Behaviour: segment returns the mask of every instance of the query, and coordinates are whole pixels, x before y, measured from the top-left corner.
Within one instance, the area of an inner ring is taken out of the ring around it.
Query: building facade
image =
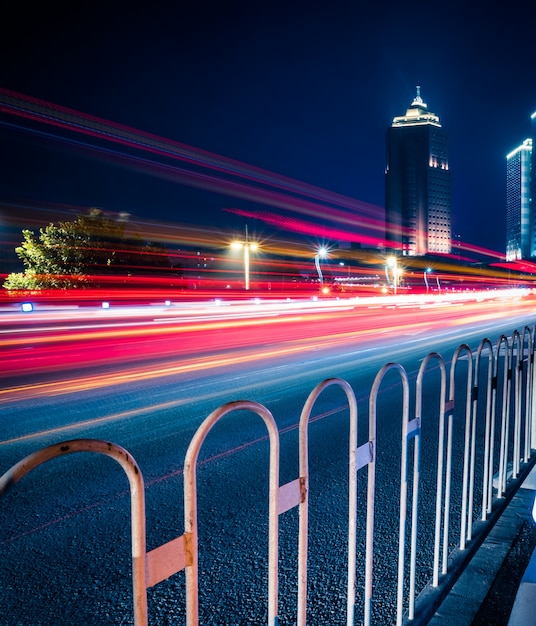
[[[512,261],[526,259],[534,255],[535,250],[534,239],[534,225],[531,216],[531,175],[532,141],[530,137],[506,156],[506,261]]]
[[[404,115],[394,118],[386,136],[386,164],[385,185],[386,215],[386,235],[387,245],[404,255],[419,256],[429,253],[449,254],[451,250],[451,182],[448,158],[448,137],[440,123],[439,117],[428,110],[420,95],[420,87],[417,87],[417,95]]]
[[[536,144],[536,111],[531,116],[531,136],[506,156],[506,261],[512,261],[536,258],[536,156],[534,148]]]
[[[531,157],[530,190],[529,208],[531,217],[530,222],[531,255],[531,257],[536,257],[536,155],[533,149]],[[536,112],[534,112],[531,117],[531,133],[532,147],[536,146]]]

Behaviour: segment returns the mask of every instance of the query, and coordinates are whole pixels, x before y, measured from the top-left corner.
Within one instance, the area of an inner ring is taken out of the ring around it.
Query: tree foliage
[[[163,247],[145,243],[137,236],[126,234],[126,223],[106,217],[100,209],[91,209],[87,215],[80,215],[73,221],[67,221],[49,225],[39,230],[39,236],[29,230],[22,230],[23,242],[15,250],[25,267],[25,272],[9,274],[3,286],[9,290],[31,289],[72,288],[91,286],[101,286],[104,277],[138,274],[159,267],[170,267],[169,260]]]

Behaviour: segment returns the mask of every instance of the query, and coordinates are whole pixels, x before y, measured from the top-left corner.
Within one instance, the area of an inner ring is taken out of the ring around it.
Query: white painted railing
[[[297,506],[299,510],[297,624],[315,623],[315,615],[308,613],[307,596],[308,583],[309,475],[308,431],[315,402],[327,387],[336,386],[345,392],[349,411],[348,466],[348,535],[346,624],[353,625],[356,619],[367,626],[376,622],[373,603],[378,590],[374,588],[375,512],[383,503],[376,493],[377,455],[381,445],[376,436],[378,404],[384,378],[390,371],[399,375],[402,391],[401,413],[400,475],[390,479],[398,482],[399,504],[398,553],[396,608],[396,623],[426,624],[447,594],[535,462],[533,451],[536,429],[534,331],[525,327],[522,333],[514,332],[511,338],[501,336],[494,347],[488,339],[483,340],[474,354],[464,343],[454,353],[449,370],[442,356],[434,351],[424,358],[415,381],[415,409],[410,408],[410,381],[404,368],[398,363],[387,363],[376,375],[369,397],[368,431],[358,446],[358,412],[355,394],[348,381],[329,377],[314,388],[304,405],[299,422],[299,477],[279,486],[280,437],[274,416],[263,405],[248,401],[230,402],[211,413],[200,425],[190,443],[184,461],[184,534],[146,553],[144,483],[139,467],[128,452],[119,446],[97,440],[84,439],[61,442],[29,455],[0,477],[0,497],[28,473],[50,459],[78,452],[97,452],[117,460],[129,478],[131,497],[132,571],[135,625],[140,626],[148,624],[147,589],[184,569],[186,578],[186,623],[191,626],[199,623],[198,564],[198,522],[196,473],[200,449],[214,425],[233,411],[248,411],[262,418],[269,438],[268,575],[268,626],[278,625],[278,563],[279,515]],[[418,544],[421,527],[419,500],[421,484],[421,432],[426,423],[437,424],[437,453],[434,543],[430,566],[432,578],[424,588],[417,589],[416,577]],[[424,380],[432,364],[439,370],[439,383],[432,386],[437,396],[438,416],[423,415]],[[454,422],[462,419],[463,453],[461,485],[453,485],[453,454],[457,433]],[[358,511],[357,481],[359,472],[367,472],[366,511]],[[365,516],[365,556],[357,559],[357,513]],[[473,522],[476,478],[481,475],[482,500],[480,521]],[[457,385],[456,371],[463,360],[467,363],[464,386]],[[364,573],[364,589],[357,588],[356,572]],[[461,529],[453,550],[453,527]],[[461,494],[461,502],[453,506],[453,492]],[[355,616],[358,604],[363,616]]]

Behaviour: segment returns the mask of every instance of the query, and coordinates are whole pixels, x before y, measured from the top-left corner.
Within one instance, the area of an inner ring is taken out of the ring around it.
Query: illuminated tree
[[[156,267],[170,267],[169,260],[163,248],[143,243],[140,238],[132,235],[125,235],[125,221],[117,221],[108,217],[99,209],[91,209],[87,215],[78,216],[75,221],[52,224],[40,229],[38,236],[30,230],[22,230],[23,242],[15,251],[25,266],[25,272],[10,274],[4,283],[4,287],[8,290],[62,288],[72,288],[90,286],[99,286],[104,276],[124,276]]]

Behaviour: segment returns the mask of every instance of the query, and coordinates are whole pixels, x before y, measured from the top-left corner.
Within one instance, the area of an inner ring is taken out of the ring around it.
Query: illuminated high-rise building
[[[428,110],[420,95],[420,87],[417,87],[417,95],[404,115],[394,118],[386,137],[386,165],[385,188],[386,212],[386,233],[387,245],[405,255],[417,256],[433,253],[451,253],[451,182],[448,159],[448,144],[447,135],[440,123],[439,117]]]
[[[532,257],[536,256],[536,152],[533,150],[531,157],[531,168],[530,191],[530,204],[531,226],[531,231],[530,235],[531,239],[531,255]],[[531,137],[533,146],[536,146],[536,112],[534,112],[531,117],[532,130]]]
[[[525,259],[535,255],[536,248],[534,238],[534,221],[531,209],[531,166],[533,141],[530,137],[506,156],[507,165],[506,170],[507,179],[506,190],[506,261]]]

